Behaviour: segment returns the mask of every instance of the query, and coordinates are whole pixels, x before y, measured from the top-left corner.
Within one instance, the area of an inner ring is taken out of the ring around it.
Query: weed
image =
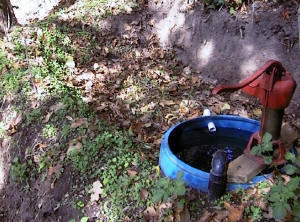
[[[179,172],[176,180],[172,180],[166,177],[162,178],[161,178],[157,181],[152,200],[155,202],[161,202],[159,201],[166,202],[169,197],[175,196],[175,197],[184,195],[186,190],[185,189],[185,185],[183,181],[181,179],[183,175],[183,172]]]
[[[48,169],[49,160],[48,159],[46,156],[43,156],[39,162],[39,166],[37,170],[38,170],[38,173],[41,173],[44,169]]]
[[[272,186],[270,191],[268,195],[268,200],[271,204],[271,206],[273,210],[273,215],[276,220],[278,220],[283,219],[286,215],[287,211],[290,211],[296,217],[300,217],[299,208],[300,210],[299,192],[300,178],[298,177],[294,177],[296,178],[293,178],[285,185],[280,181],[275,185]]]
[[[12,179],[16,181],[21,182],[21,183],[27,179],[27,167],[25,161],[24,163],[20,163],[18,156],[13,159],[13,162],[11,168],[11,175]]]
[[[39,108],[35,109],[30,112],[27,112],[25,113],[26,119],[27,120],[26,123],[27,126],[31,124],[39,124],[41,122],[42,118],[41,112]]]
[[[61,139],[62,139],[66,140],[68,137],[71,131],[71,126],[68,124],[64,124],[62,127],[60,134],[61,132]]]
[[[238,8],[239,9],[243,4],[243,3],[247,3],[247,1],[241,0],[204,0],[203,2],[206,7],[210,9],[218,9],[222,7],[225,7],[229,9],[229,13],[232,14],[234,14]]]
[[[270,183],[269,185],[268,181],[263,181],[265,182],[259,182],[257,185],[257,187],[259,190],[270,187]]]
[[[288,152],[285,154],[285,158],[288,162],[288,164],[284,167],[286,168],[284,168],[287,174],[291,175],[296,174],[300,174],[300,166],[299,168],[300,160],[300,154],[297,158],[296,155],[294,153]]]
[[[52,124],[46,124],[44,128],[43,127],[42,136],[45,140],[46,139],[56,138],[57,134],[57,128]]]
[[[13,95],[19,92],[22,87],[22,85],[29,85],[24,83],[26,82],[21,80],[23,75],[24,75],[25,71],[21,69],[13,69],[8,72],[4,72],[2,76],[0,78],[1,79],[0,86],[0,91],[2,95]]]
[[[272,141],[272,136],[270,133],[266,132],[263,136],[262,141],[262,143],[252,147],[251,152],[250,151],[251,155],[263,156],[261,157],[263,157],[266,164],[271,164],[272,162],[272,160],[273,156],[269,154],[272,153],[273,149]]]
[[[232,196],[232,194],[230,193],[226,193],[226,194],[222,196],[218,199],[214,201],[215,208],[219,210],[221,210],[223,207],[224,202],[231,202]]]
[[[252,205],[245,208],[245,214],[249,216],[253,221],[261,221],[262,219],[262,211],[259,207]]]
[[[0,50],[0,70],[1,74],[3,72],[1,71],[9,65],[9,61],[6,56],[2,50],[1,48]]]
[[[21,43],[19,39],[15,39],[14,41],[14,45],[13,52],[20,60],[24,60],[25,58],[25,49],[26,49],[24,45]]]
[[[81,200],[73,200],[72,203],[72,207],[75,209],[82,209],[85,205],[83,201]]]

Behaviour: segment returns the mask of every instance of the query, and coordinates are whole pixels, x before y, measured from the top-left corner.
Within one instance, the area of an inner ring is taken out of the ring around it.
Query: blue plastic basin
[[[245,147],[252,133],[258,131],[260,126],[260,122],[255,120],[229,115],[219,115],[217,116],[211,116],[201,117],[185,121],[170,128],[163,136],[160,149],[159,164],[164,174],[168,177],[175,179],[177,176],[178,172],[182,171],[183,175],[182,180],[189,186],[200,190],[204,192],[208,192],[209,172],[197,169],[187,164],[178,158],[174,153],[178,153],[178,149],[182,149],[180,142],[185,139],[184,143],[188,144],[193,141],[199,143],[203,140],[209,141],[209,134],[206,138],[198,139],[195,133],[197,129],[203,130],[207,129],[207,124],[212,121],[215,125],[219,134],[227,137],[231,140],[244,141]],[[233,190],[239,188],[246,188],[263,181],[271,175],[267,174],[263,175],[257,176],[247,183],[227,183],[227,191]],[[243,151],[241,147],[241,154]]]

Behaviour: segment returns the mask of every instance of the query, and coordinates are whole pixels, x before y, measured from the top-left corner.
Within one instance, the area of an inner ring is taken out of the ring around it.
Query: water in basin
[[[216,133],[212,134],[209,133],[207,128],[188,127],[183,129],[179,129],[178,132],[174,132],[173,135],[170,135],[169,142],[171,149],[176,156],[181,160],[187,164],[202,171],[209,172],[211,168],[211,164],[212,156],[215,151],[220,149],[225,151],[227,154],[229,162],[242,154],[247,145],[249,139],[252,133],[247,131],[240,130],[227,128],[218,128]]]

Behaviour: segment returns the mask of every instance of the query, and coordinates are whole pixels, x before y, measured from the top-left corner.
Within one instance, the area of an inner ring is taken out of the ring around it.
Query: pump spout
[[[213,201],[217,199],[222,196],[226,189],[227,181],[227,177],[228,161],[227,154],[222,150],[218,150],[213,154],[213,158],[211,164],[212,167],[210,171],[210,175],[208,189],[208,196],[210,201]]]

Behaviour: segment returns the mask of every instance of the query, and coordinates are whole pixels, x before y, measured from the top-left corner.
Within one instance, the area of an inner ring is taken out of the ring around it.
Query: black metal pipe
[[[228,161],[227,154],[222,150],[218,150],[213,154],[213,158],[211,163],[212,167],[210,171],[209,183],[208,188],[208,196],[210,201],[214,201],[222,196],[226,189],[227,181],[227,175]]]

